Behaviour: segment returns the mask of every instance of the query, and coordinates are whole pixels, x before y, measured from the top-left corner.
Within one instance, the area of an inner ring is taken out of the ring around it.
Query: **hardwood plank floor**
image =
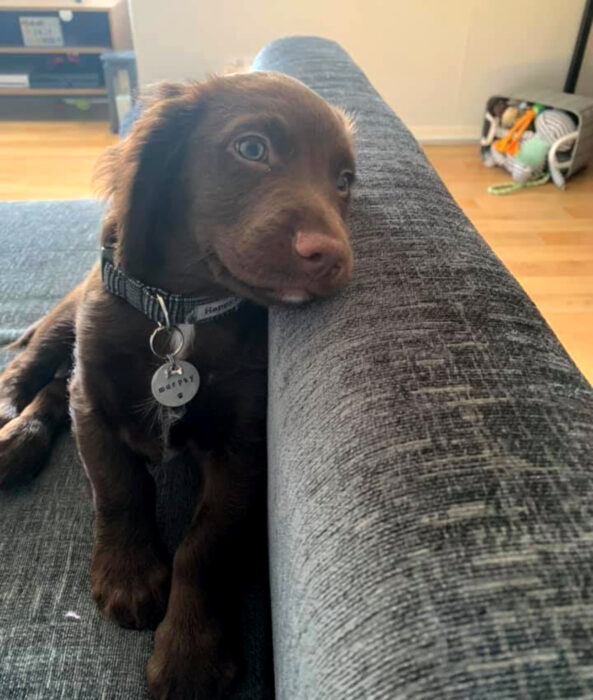
[[[95,162],[106,148],[117,141],[117,137],[110,133],[106,122],[22,122],[0,121],[0,200],[71,199],[92,197],[91,177]]]
[[[502,171],[486,169],[478,158],[476,146],[425,146],[426,154],[457,201],[478,230],[527,291],[585,376],[593,383],[593,168],[569,182],[563,193],[550,185],[505,197],[493,197],[486,192],[486,186],[509,179]],[[56,122],[0,122],[0,200],[67,199],[92,197],[91,176],[95,162],[106,147],[117,141],[104,122]]]

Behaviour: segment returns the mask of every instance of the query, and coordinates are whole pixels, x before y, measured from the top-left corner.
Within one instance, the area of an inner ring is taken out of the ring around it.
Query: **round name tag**
[[[154,398],[163,405],[169,407],[178,407],[184,405],[196,396],[200,383],[199,371],[190,363],[185,361],[175,361],[174,365],[168,362],[157,369],[152,378],[151,387]]]

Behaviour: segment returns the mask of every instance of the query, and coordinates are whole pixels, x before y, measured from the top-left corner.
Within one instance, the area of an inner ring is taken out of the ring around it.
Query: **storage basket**
[[[481,144],[482,156],[486,157],[493,139],[492,135],[495,124],[493,117],[493,110],[503,102],[538,104],[546,107],[565,111],[571,115],[576,123],[577,135],[569,154],[564,155],[564,164],[560,156],[562,175],[558,180],[553,178],[557,185],[562,186],[564,181],[585,167],[593,158],[593,98],[548,90],[540,90],[523,90],[518,94],[505,96],[497,95],[490,97],[487,102]]]

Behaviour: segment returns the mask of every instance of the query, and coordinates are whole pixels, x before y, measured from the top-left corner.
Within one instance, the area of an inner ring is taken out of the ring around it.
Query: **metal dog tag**
[[[197,370],[190,362],[173,360],[173,362],[168,362],[159,367],[154,374],[151,381],[151,387],[154,398],[163,405],[169,407],[179,407],[185,405],[197,394],[200,383],[200,378]]]

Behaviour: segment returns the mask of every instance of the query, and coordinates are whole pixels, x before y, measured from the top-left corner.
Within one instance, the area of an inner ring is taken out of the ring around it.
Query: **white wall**
[[[585,0],[130,0],[141,81],[150,82],[161,79],[198,78],[221,70],[226,63],[238,58],[253,57],[264,44],[278,37],[294,34],[315,34],[338,40],[362,67],[379,91],[421,140],[473,138],[477,135],[486,98],[493,93],[516,92],[523,85],[561,89],[564,80]],[[579,90],[593,96],[593,69],[585,69]],[[588,53],[587,62],[593,62],[593,52]]]

